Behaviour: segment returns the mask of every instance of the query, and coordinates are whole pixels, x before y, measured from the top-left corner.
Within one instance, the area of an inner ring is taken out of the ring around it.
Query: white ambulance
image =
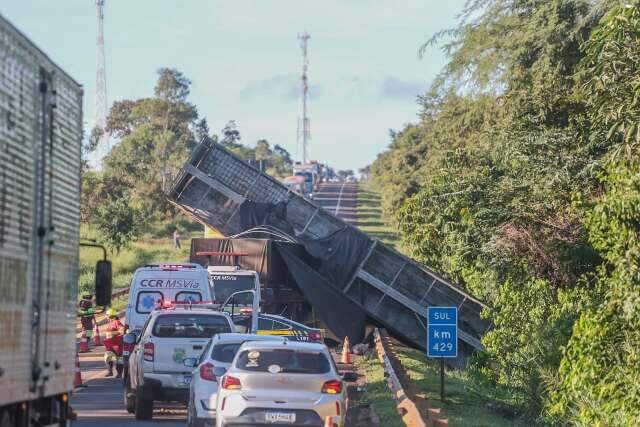
[[[129,331],[136,332],[142,329],[151,312],[163,303],[168,302],[196,303],[213,301],[208,272],[200,265],[193,263],[158,263],[144,266],[136,270],[132,279],[126,313],[125,325]]]

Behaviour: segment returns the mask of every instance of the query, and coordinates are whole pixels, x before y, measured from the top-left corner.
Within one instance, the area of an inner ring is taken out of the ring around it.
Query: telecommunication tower
[[[110,150],[109,141],[109,136],[106,131],[107,110],[106,75],[104,45],[104,6],[105,0],[96,0],[97,18],[97,39],[96,48],[97,46],[96,63],[97,67],[96,72],[96,96],[95,100],[96,116],[95,126],[103,131],[102,136],[97,147],[106,154]]]
[[[301,79],[301,88],[302,92],[301,107],[301,116],[298,120],[297,137],[297,141],[298,153],[301,153],[301,160],[303,164],[306,164],[308,160],[308,142],[310,138],[310,123],[307,114],[308,80],[307,75],[308,65],[309,63],[307,53],[307,43],[311,36],[306,32],[298,34],[303,56],[303,65]]]

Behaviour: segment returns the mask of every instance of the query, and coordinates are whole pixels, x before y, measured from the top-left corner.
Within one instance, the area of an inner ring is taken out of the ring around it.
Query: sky
[[[158,68],[171,66],[181,71],[192,81],[190,101],[197,106],[200,116],[206,117],[213,132],[218,134],[228,120],[235,120],[241,133],[243,143],[252,146],[261,138],[284,147],[297,156],[296,133],[300,102],[301,51],[297,35],[304,30],[311,35],[308,47],[310,96],[308,110],[311,132],[309,157],[339,169],[358,169],[371,163],[389,144],[389,129],[399,130],[418,119],[417,96],[424,93],[447,59],[438,48],[429,48],[422,60],[418,55],[419,47],[436,32],[454,26],[466,0],[105,0],[105,47],[108,102],[152,96]],[[84,86],[85,129],[87,134],[95,123],[96,13],[94,0],[0,0],[0,13],[29,37],[57,63]]]

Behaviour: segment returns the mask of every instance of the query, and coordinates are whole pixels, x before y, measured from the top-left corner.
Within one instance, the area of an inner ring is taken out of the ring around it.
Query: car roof
[[[181,315],[193,313],[196,314],[201,314],[217,316],[230,317],[228,313],[205,308],[191,307],[192,308],[182,307],[176,307],[168,309],[153,310],[150,315],[166,315],[177,314]]]
[[[262,349],[280,349],[284,348],[292,350],[308,351],[313,352],[323,352],[327,351],[327,347],[323,344],[293,341],[283,340],[285,341],[249,341],[244,343],[240,348],[240,350],[253,349],[257,350]]]
[[[148,264],[140,267],[136,269],[136,273],[144,271],[207,271],[200,264],[192,263],[181,263],[162,263]]]
[[[216,335],[216,343],[231,343],[235,342],[239,343],[249,341],[282,341],[287,339],[281,336],[269,335],[263,335],[240,333],[222,333]]]

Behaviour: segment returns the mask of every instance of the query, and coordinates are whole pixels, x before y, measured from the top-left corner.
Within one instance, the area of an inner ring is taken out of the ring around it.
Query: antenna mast
[[[96,98],[95,102],[96,112],[96,116],[95,127],[100,128],[103,132],[98,145],[106,154],[110,150],[109,141],[109,136],[106,131],[107,111],[106,76],[104,45],[104,6],[105,0],[96,0],[97,18],[97,25],[98,27],[96,45],[97,49],[96,62],[97,67],[96,76]]]
[[[306,164],[308,161],[308,141],[310,138],[310,123],[307,114],[308,81],[307,76],[308,65],[309,63],[307,55],[307,43],[311,36],[306,31],[298,35],[303,56],[303,65],[301,79],[302,99],[301,112],[302,116],[298,120],[297,140],[298,152],[302,154],[301,158],[302,164]]]

